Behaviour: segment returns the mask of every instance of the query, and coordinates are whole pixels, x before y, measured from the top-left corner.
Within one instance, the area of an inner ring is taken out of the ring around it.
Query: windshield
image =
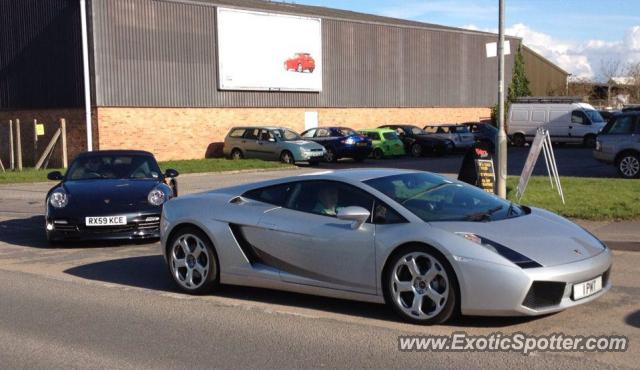
[[[585,109],[584,111],[585,113],[593,123],[599,123],[604,122],[604,120],[598,111],[589,109]]]
[[[299,134],[291,130],[285,129],[275,129],[277,130],[273,130],[274,135],[280,140],[283,141],[295,141],[300,140],[302,139]]]
[[[602,130],[602,134],[617,135],[627,135],[632,134],[637,131],[635,121],[635,116],[623,115],[610,120],[607,124]]]
[[[439,221],[490,221],[519,216],[524,213],[520,207],[486,192],[476,187],[449,180],[442,177],[426,173],[411,173],[378,178],[366,181],[365,183],[388,196],[426,222]]]
[[[156,179],[160,178],[160,170],[157,163],[153,157],[141,155],[114,155],[116,156],[103,155],[99,156],[93,155],[94,156],[82,157],[73,162],[66,175],[67,180],[111,179]]]

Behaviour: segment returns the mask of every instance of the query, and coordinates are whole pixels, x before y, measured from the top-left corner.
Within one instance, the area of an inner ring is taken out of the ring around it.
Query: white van
[[[548,130],[553,142],[564,143],[581,143],[588,147],[595,147],[597,133],[607,124],[597,110],[589,104],[560,98],[522,98],[511,104],[508,119],[508,133],[514,146],[521,146],[533,140],[539,127],[543,127]]]

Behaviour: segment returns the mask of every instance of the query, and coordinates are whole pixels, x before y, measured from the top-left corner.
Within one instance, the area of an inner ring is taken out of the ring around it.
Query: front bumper
[[[309,151],[301,151],[295,154],[294,155],[294,159],[297,161],[319,161],[323,159],[325,153],[325,149],[313,149]]]
[[[612,262],[611,250],[607,249],[597,255],[577,262],[555,266],[526,269],[495,264],[482,261],[466,259],[458,260],[459,266],[458,276],[460,280],[462,295],[461,309],[463,314],[470,315],[495,316],[532,316],[548,314],[595,300],[607,292],[611,286],[609,275]],[[577,300],[572,299],[573,285],[598,277],[602,276],[602,290],[590,296]],[[555,283],[556,289],[544,289],[548,283]],[[547,292],[552,296],[543,296]],[[543,288],[538,290],[542,282]]]
[[[123,215],[127,217],[127,225],[101,226],[86,226],[84,218],[63,218],[47,217],[45,226],[48,239],[52,241],[78,241],[101,240],[129,240],[158,239],[160,236],[160,214],[156,212],[140,213],[118,214],[118,216]],[[92,215],[93,216],[114,216],[112,215]]]
[[[593,156],[596,160],[607,163],[613,163],[615,159],[615,154],[613,153],[603,151],[599,150],[594,150],[593,152]]]

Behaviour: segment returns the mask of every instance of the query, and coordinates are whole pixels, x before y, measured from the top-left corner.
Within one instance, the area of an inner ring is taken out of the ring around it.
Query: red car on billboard
[[[312,73],[315,68],[315,61],[309,53],[300,52],[295,54],[292,58],[287,59],[284,63],[284,68],[288,71],[293,70],[301,73],[305,71]]]

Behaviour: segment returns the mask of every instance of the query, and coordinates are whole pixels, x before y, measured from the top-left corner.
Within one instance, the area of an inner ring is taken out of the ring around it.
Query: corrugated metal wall
[[[92,4],[95,59],[95,79],[97,106],[195,107],[425,107],[434,106],[457,107],[467,106],[480,107],[495,104],[497,93],[497,59],[485,57],[485,44],[496,39],[487,35],[366,23],[323,18],[323,91],[319,93],[219,91],[217,77],[215,8],[211,6],[151,0],[93,0]],[[509,55],[506,63],[509,80],[513,60]]]
[[[0,108],[40,108],[77,107],[81,105],[83,91],[80,34],[80,21],[78,0],[0,0],[0,14],[2,18],[0,25]]]
[[[525,73],[530,83],[530,89],[533,96],[543,96],[566,95],[566,85],[568,73],[562,70],[557,66],[552,63],[525,46],[520,50],[522,50],[523,59],[525,64]]]

